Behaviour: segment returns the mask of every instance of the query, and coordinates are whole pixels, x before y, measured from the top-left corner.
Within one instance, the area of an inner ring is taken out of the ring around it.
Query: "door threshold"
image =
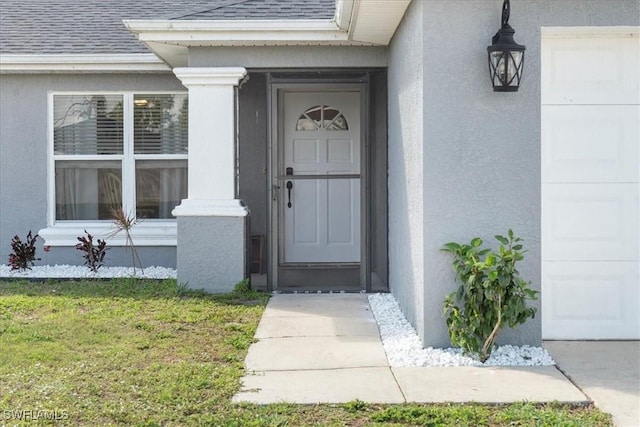
[[[280,269],[325,269],[354,268],[360,268],[360,263],[284,263],[279,266]]]
[[[364,293],[364,290],[359,286],[351,286],[347,285],[345,286],[337,285],[315,286],[308,286],[302,285],[298,286],[294,285],[286,285],[288,286],[281,287],[274,291],[277,293],[296,294],[323,294],[330,293],[334,294],[349,293]]]

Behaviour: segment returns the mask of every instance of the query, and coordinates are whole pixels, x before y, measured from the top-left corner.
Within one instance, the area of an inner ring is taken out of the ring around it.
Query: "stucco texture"
[[[489,79],[486,49],[499,26],[502,0],[457,2],[433,0],[413,2],[391,43],[389,72],[390,122],[389,150],[390,236],[390,287],[426,345],[438,347],[450,345],[445,322],[441,314],[444,296],[456,288],[449,256],[439,250],[448,241],[467,242],[477,235],[496,248],[495,234],[504,234],[510,227],[522,238],[528,251],[519,269],[524,278],[531,281],[533,289],[540,290],[540,219],[540,50],[541,28],[547,26],[639,25],[640,5],[637,1],[580,1],[542,0],[512,1],[510,23],[516,31],[515,40],[526,46],[524,77],[519,93],[493,93]],[[499,343],[541,344],[540,304],[537,300],[538,316],[515,330],[503,330]],[[416,249],[416,239],[422,246]]]
[[[405,315],[414,326],[421,337],[425,337],[424,304],[424,290],[425,278],[423,248],[423,143],[424,137],[422,120],[423,116],[424,76],[423,65],[422,12],[424,5],[422,1],[413,1],[390,45],[390,65],[388,71],[388,145],[389,255],[389,281],[390,289],[398,301]]]
[[[375,67],[386,66],[388,61],[386,47],[311,46],[273,46],[265,47],[258,46],[254,47],[195,47],[189,49],[189,66],[238,66],[261,69],[268,68],[316,68],[349,67]]]
[[[213,293],[222,293],[232,291],[235,285],[246,277],[245,245],[246,241],[246,217],[224,217],[203,216],[199,217],[178,217],[178,243],[177,260],[179,267],[177,278],[179,283],[186,284],[193,288],[201,289]]]
[[[35,232],[47,226],[47,95],[49,91],[184,91],[185,89],[172,74],[165,74],[55,75],[18,75],[2,74],[0,80],[0,263],[6,263],[11,250],[10,241],[16,233],[24,238],[29,229]],[[139,247],[138,252],[144,265],[175,267],[175,247]],[[42,249],[42,241],[38,241],[38,253],[43,259],[40,264],[69,264],[82,265],[83,259],[73,247],[55,248],[45,255]],[[124,247],[113,247],[107,254],[107,265],[130,265],[132,259]]]

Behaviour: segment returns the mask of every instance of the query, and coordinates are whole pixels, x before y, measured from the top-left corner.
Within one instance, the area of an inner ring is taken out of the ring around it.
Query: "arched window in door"
[[[333,107],[325,105],[317,105],[308,109],[303,113],[299,117],[296,124],[296,131],[315,131],[322,129],[332,131],[344,131],[349,130],[348,122],[344,115],[337,109]]]

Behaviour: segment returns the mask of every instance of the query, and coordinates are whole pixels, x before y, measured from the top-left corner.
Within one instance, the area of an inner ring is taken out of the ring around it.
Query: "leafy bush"
[[[8,262],[12,270],[22,270],[31,269],[35,261],[41,259],[35,257],[36,250],[35,245],[38,235],[33,236],[30,229],[26,237],[26,241],[22,242],[18,235],[15,235],[11,241],[12,253],[10,253]]]
[[[96,272],[103,265],[106,252],[109,248],[106,248],[106,241],[97,238],[97,247],[93,241],[93,236],[84,229],[86,236],[78,237],[79,242],[76,246],[76,249],[82,251],[85,259],[85,263],[91,271]]]
[[[489,249],[480,249],[483,242],[480,238],[475,238],[468,244],[448,243],[441,249],[454,255],[453,268],[461,284],[457,291],[448,295],[444,302],[444,312],[452,344],[461,347],[465,352],[478,356],[483,363],[488,359],[500,329],[506,325],[513,327],[535,316],[535,308],[527,307],[527,301],[536,299],[537,291],[530,289],[530,283],[522,279],[516,267],[516,263],[524,258],[522,239],[515,237],[513,231],[509,229],[508,237],[494,236],[501,243],[498,251],[494,252]]]

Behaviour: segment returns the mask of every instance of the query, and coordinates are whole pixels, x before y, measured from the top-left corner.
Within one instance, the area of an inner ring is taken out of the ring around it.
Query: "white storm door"
[[[283,175],[288,171],[293,178],[281,180],[281,209],[284,224],[281,236],[283,241],[281,259],[285,263],[356,263],[360,262],[360,106],[360,91],[347,92],[284,92],[284,159],[279,172]],[[326,175],[340,175],[340,179],[327,179]]]
[[[640,339],[640,48],[639,29],[598,28],[543,34],[542,45],[542,331],[544,339]]]

